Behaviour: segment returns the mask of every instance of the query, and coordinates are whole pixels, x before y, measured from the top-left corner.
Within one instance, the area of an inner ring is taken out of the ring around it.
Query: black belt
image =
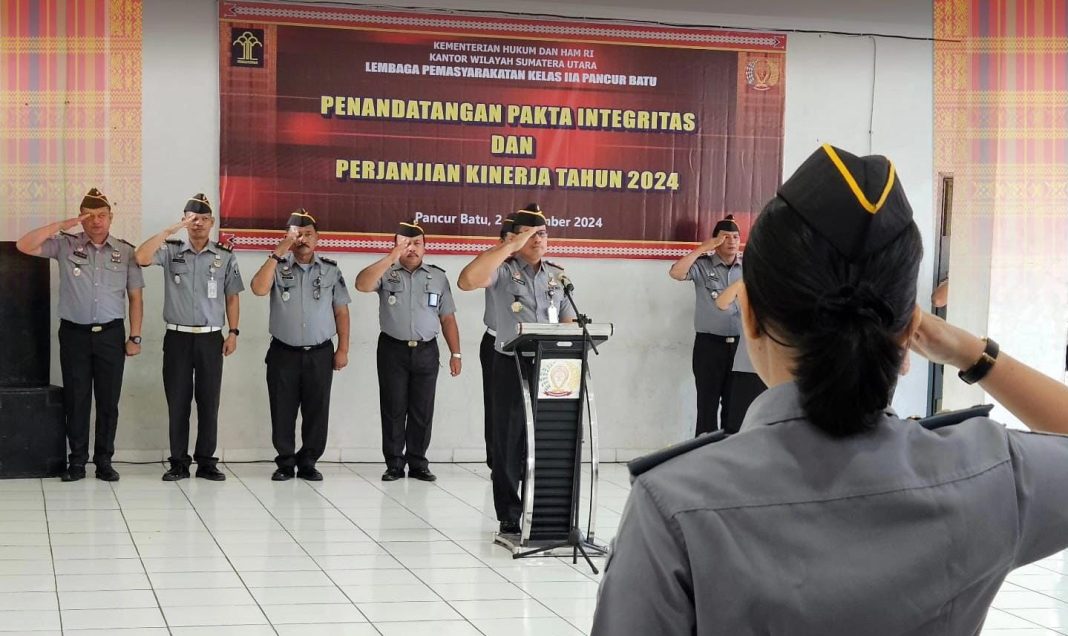
[[[116,327],[124,325],[124,319],[116,319],[110,322],[94,324],[83,324],[61,319],[61,326],[81,331],[86,331],[96,333],[104,331]]]
[[[436,339],[424,341],[416,340],[401,340],[388,335],[384,331],[380,335],[389,341],[396,343],[402,344],[414,349],[415,348],[431,344],[432,343],[436,343]]]
[[[319,344],[307,346],[294,346],[287,344],[276,338],[272,338],[272,345],[276,345],[285,350],[304,352],[305,351],[312,351],[324,348],[328,346],[332,346],[332,340],[327,340]]]
[[[697,336],[729,344],[737,343],[739,340],[739,336],[724,336],[703,332],[697,332]]]

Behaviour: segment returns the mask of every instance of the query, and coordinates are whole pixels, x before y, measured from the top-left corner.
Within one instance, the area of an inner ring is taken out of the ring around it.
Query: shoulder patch
[[[166,239],[166,243],[174,245],[182,245],[183,243],[184,242],[180,239]]]
[[[627,467],[632,477],[636,477],[661,464],[673,458],[709,444],[719,442],[730,436],[722,430],[717,431],[701,435],[691,440],[685,441],[628,462]]]
[[[214,245],[218,248],[224,251],[228,252],[232,252],[232,248],[220,242],[215,242]]]
[[[543,259],[543,262],[547,265],[556,269],[563,271],[564,269],[563,267],[551,261]]]
[[[436,269],[444,273],[445,271],[443,268],[437,265],[432,264],[428,264],[429,267]]]
[[[337,262],[335,260],[325,257],[319,256],[321,257],[319,257],[321,261],[334,266],[337,266]]]
[[[959,424],[971,419],[979,417],[988,417],[993,408],[992,404],[980,405],[958,410],[945,412],[924,418],[919,419],[919,424],[929,430],[934,430]]]
[[[77,235],[65,231],[61,231],[60,230],[59,235],[70,238],[77,238]]]

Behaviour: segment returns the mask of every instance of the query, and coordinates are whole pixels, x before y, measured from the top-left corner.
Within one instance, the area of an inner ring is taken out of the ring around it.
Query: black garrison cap
[[[94,187],[88,190],[80,204],[80,208],[92,209],[111,208],[110,203],[105,195],[98,189]]]
[[[734,219],[733,215],[729,214],[723,219],[716,223],[714,227],[712,236],[715,237],[722,231],[733,232],[740,232],[739,228]]]
[[[913,213],[891,161],[884,156],[874,155],[859,157],[826,144],[812,154],[778,190],[778,196],[819,234],[829,241],[847,260],[855,261],[882,249],[912,223]]]
[[[422,236],[424,235],[424,230],[418,224],[414,223],[401,222],[399,225],[396,233],[401,236],[412,238]]]
[[[316,219],[303,208],[299,208],[289,216],[287,226],[292,227],[300,227],[311,226],[317,230],[318,228]]]
[[[197,214],[206,214],[211,215],[213,214],[211,205],[204,193],[197,193],[190,198],[185,205],[184,212],[191,212]]]
[[[518,232],[519,227],[536,227],[545,225],[546,221],[545,217],[540,207],[537,203],[531,203],[515,213],[513,220],[513,231]]]

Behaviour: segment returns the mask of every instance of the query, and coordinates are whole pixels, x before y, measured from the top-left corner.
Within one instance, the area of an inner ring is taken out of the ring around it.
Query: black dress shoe
[[[225,481],[226,475],[220,471],[214,464],[210,465],[198,465],[196,472],[196,477],[214,481]]]
[[[162,481],[177,481],[182,479],[186,479],[190,477],[189,467],[181,464],[172,464],[171,468],[162,476]]]
[[[284,468],[279,468],[274,471],[270,479],[277,482],[284,481],[288,481],[294,477],[294,473],[292,469]]]
[[[323,477],[322,473],[313,467],[306,468],[298,468],[297,472],[297,476],[302,479],[309,481],[323,481]]]
[[[521,530],[520,526],[518,522],[502,521],[499,526],[499,534],[520,534]]]
[[[109,482],[119,481],[120,477],[119,473],[109,464],[104,464],[96,467],[95,475],[96,479]]]
[[[80,465],[70,465],[60,476],[62,482],[72,482],[81,480],[86,477],[86,472],[84,466]]]
[[[387,482],[393,481],[404,478],[404,470],[401,468],[389,468],[382,474],[381,480]]]
[[[423,481],[431,482],[436,481],[437,477],[426,468],[421,469],[409,469],[408,476],[410,478],[414,478]]]

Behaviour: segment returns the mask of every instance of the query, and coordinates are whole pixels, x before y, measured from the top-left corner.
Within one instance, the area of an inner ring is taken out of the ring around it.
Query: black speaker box
[[[55,477],[65,469],[66,454],[65,425],[62,388],[54,386],[19,388],[0,387],[0,478],[28,478]]]
[[[51,325],[50,302],[49,259],[27,256],[17,251],[14,242],[0,242],[0,322],[4,327],[4,334],[0,342],[0,387],[43,387],[49,384],[50,343],[49,329]]]

